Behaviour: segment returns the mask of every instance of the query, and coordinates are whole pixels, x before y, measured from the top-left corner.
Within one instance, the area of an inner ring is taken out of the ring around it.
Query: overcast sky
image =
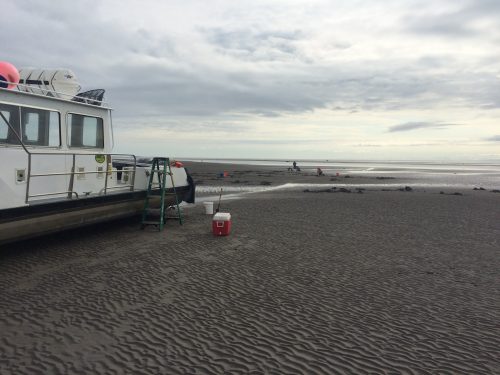
[[[500,159],[500,0],[390,0],[300,1],[172,0],[168,1],[128,0],[2,0],[1,59],[19,67],[69,68],[75,73],[84,89],[106,88],[106,99],[114,109],[116,151],[186,157],[325,159],[450,160],[467,161]]]

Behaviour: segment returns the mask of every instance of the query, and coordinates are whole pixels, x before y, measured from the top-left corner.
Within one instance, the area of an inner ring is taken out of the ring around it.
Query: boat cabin
[[[33,202],[57,198],[70,198],[108,193],[108,189],[132,189],[131,179],[118,181],[117,171],[113,172],[112,161],[113,135],[111,117],[111,110],[104,102],[93,100],[69,100],[56,97],[0,88],[0,177],[0,193],[3,197],[0,209],[25,205]],[[129,159],[134,171],[135,159],[134,155],[118,155],[122,158]],[[125,175],[121,172],[119,178]]]

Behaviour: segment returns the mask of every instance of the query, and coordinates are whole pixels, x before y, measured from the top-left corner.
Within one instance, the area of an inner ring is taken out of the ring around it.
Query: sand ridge
[[[170,220],[162,233],[139,230],[136,221],[122,221],[12,245],[0,252],[1,304],[0,374],[40,373],[229,374],[500,374],[500,256],[500,196],[481,191],[462,196],[415,192],[368,192],[364,194],[310,194],[296,191],[255,193],[241,200],[223,201],[222,209],[233,214],[233,234],[224,238],[213,237],[210,231],[211,220],[200,205],[186,209],[185,226]]]

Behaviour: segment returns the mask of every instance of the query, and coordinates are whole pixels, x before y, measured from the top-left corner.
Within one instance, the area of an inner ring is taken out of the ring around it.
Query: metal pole
[[[104,195],[108,194],[107,193],[108,177],[108,173],[110,174],[112,173],[112,169],[111,158],[110,154],[107,154],[106,157],[106,169],[105,178]]]
[[[30,179],[31,177],[31,153],[28,153],[28,163],[27,174],[26,191],[25,202],[27,205],[29,198]]]
[[[21,138],[17,132],[14,128],[6,118],[2,112],[0,110],[0,115],[7,125],[11,130],[27,154],[31,154],[30,153],[25,146]]]
[[[0,110],[0,115],[5,122],[9,128],[13,133],[17,139],[19,143],[27,154],[28,156],[28,171],[26,179],[27,179],[26,190],[25,201],[26,205],[28,203],[29,195],[30,176],[31,172],[31,154],[26,147],[22,141],[22,140],[18,133]],[[19,110],[19,117],[20,115],[20,108]]]
[[[76,156],[74,153],[72,156],[72,164],[71,173],[68,190],[68,199],[70,199],[72,198],[74,185],[75,167]]]
[[[134,166],[133,173],[131,181],[131,191],[134,191],[135,185],[135,180],[137,168],[137,163],[136,156],[134,155],[132,155],[134,160]]]

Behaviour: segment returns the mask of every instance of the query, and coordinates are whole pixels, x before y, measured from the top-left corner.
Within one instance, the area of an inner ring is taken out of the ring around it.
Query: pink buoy
[[[19,73],[16,67],[10,63],[2,61],[0,61],[0,88],[5,88],[10,89],[15,88],[18,83],[19,83],[20,77]]]

